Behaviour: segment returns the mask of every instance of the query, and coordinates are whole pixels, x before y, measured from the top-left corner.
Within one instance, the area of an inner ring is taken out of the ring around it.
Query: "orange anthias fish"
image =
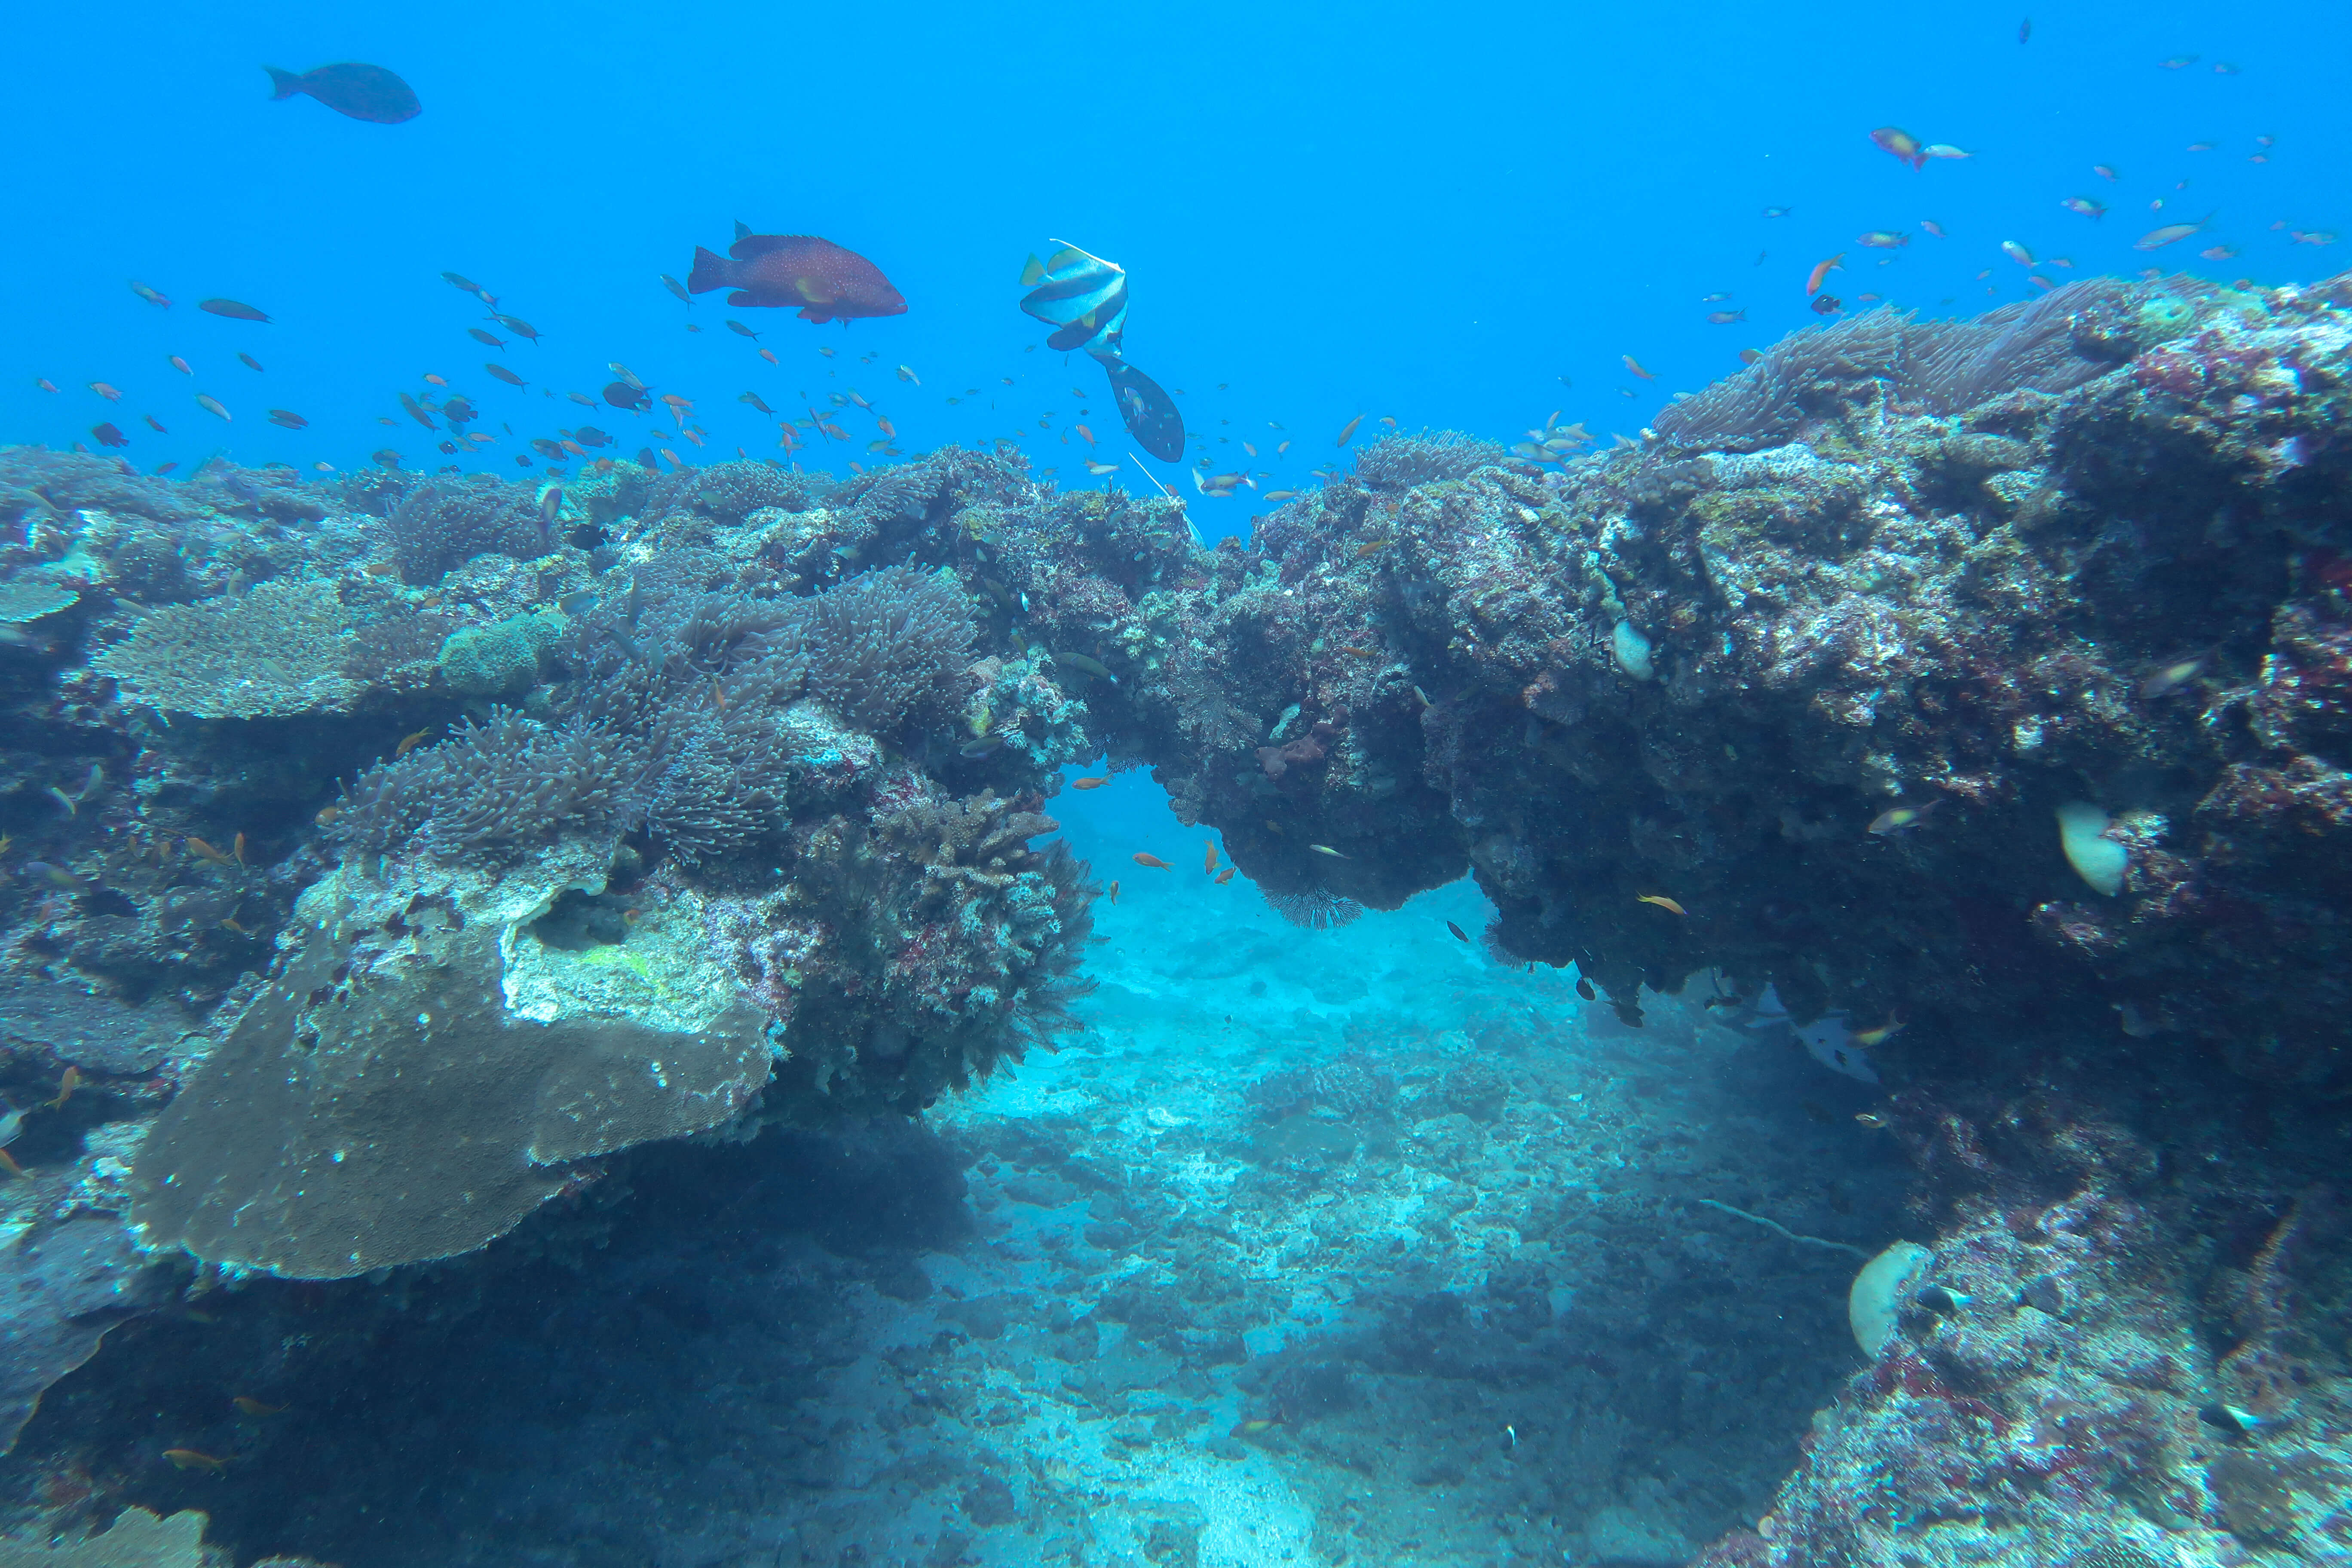
[[[1217,870],[1219,864],[1219,852],[1213,840],[1204,840],[1206,854],[1204,874],[1213,874]]]
[[[1921,806],[1900,805],[1891,808],[1876,816],[1867,826],[1866,832],[1874,836],[1888,837],[1907,832],[1922,825],[1936,809],[1943,804],[1943,797],[1938,797]]]
[[[814,323],[904,314],[907,301],[870,260],[818,237],[742,234],[725,258],[698,246],[688,280],[689,291],[698,294],[723,288],[732,289],[727,303],[740,307],[798,308],[799,316]]]
[[[1829,273],[1833,270],[1842,269],[1843,253],[1839,253],[1816,264],[1808,277],[1805,292],[1810,297],[1819,293]]]
[[[1235,874],[1236,868],[1228,866],[1216,875],[1214,879],[1217,885],[1224,885],[1230,882]]]
[[[47,1108],[54,1110],[62,1109],[72,1093],[79,1086],[81,1079],[78,1068],[70,1065],[65,1068],[57,1095],[47,1103]]]
[[[1167,862],[1147,852],[1137,852],[1131,858],[1134,863],[1149,868],[1168,869],[1172,868]]]
[[[1924,168],[1928,157],[1923,144],[1909,133],[1898,127],[1885,126],[1873,130],[1869,135],[1873,142],[1885,152],[1916,169]]]
[[[227,1461],[218,1457],[193,1448],[174,1447],[163,1450],[163,1457],[177,1468],[184,1470],[202,1470],[216,1475],[225,1473],[227,1468]]]
[[[1902,1018],[1899,1013],[1891,1013],[1885,1023],[1874,1027],[1853,1033],[1853,1045],[1864,1049],[1874,1047],[1907,1027],[1907,1021]]]

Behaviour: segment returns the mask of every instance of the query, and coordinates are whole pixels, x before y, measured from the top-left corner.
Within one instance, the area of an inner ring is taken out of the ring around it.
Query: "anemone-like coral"
[[[594,722],[553,726],[509,710],[499,710],[486,723],[463,725],[447,740],[370,768],[352,783],[331,831],[360,856],[421,853],[445,859],[544,844],[564,830],[610,830],[618,816],[625,770],[620,738]]]
[[[535,487],[506,483],[486,475],[425,479],[410,487],[393,507],[383,525],[404,582],[429,584],[475,555],[499,553],[527,559],[546,553],[552,543],[542,523]]]
[[[1897,401],[1916,402],[1936,415],[1952,415],[2021,389],[2060,394],[2112,369],[2132,353],[2132,330],[2119,320],[2130,307],[2157,298],[2175,302],[2192,319],[2196,311],[2173,290],[2137,289],[2112,279],[2083,280],[1973,319],[1921,322],[1887,306],[1790,335],[1745,369],[1663,409],[1654,424],[1658,434],[1677,445],[1750,451],[1788,440],[1810,420],[1835,416],[1859,389],[1876,383]]]
[[[775,464],[753,460],[740,460],[679,469],[653,480],[643,505],[652,516],[673,510],[697,511],[730,522],[740,522],[764,507],[797,512],[809,510],[824,494],[824,482],[817,477],[797,473]]]
[[[816,598],[806,635],[809,684],[814,694],[857,728],[880,735],[911,717],[938,717],[940,705],[958,695],[955,685],[970,660],[973,628],[961,590],[904,566],[867,574]]]
[[[2196,311],[2168,292],[2137,289],[2119,279],[2087,279],[1970,320],[1932,323],[1912,348],[1913,366],[1901,389],[1937,414],[1952,415],[2021,389],[2060,394],[2109,371],[2133,353],[2133,341],[2107,324],[2126,309],[2161,300],[2172,302],[2192,320]]]

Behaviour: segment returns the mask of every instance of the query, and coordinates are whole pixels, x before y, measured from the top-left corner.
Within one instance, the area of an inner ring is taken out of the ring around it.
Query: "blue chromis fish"
[[[1061,248],[1044,262],[1032,254],[1021,274],[1022,284],[1032,290],[1020,301],[1023,311],[1058,329],[1047,341],[1047,347],[1059,353],[1082,348],[1092,353],[1117,355],[1127,316],[1128,292],[1124,268],[1056,239]]]

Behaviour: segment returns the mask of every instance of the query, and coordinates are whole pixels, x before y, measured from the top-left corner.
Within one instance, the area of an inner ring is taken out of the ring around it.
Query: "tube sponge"
[[[2115,897],[2122,892],[2129,862],[2128,848],[2105,835],[2111,822],[2104,808],[2086,802],[2071,802],[2057,808],[2056,815],[2063,849],[2071,865],[2089,886],[2103,896]]]
[[[1876,1359],[1896,1337],[1901,1306],[1933,1262],[1933,1252],[1908,1241],[1895,1243],[1866,1262],[1854,1279],[1849,1292],[1849,1323],[1858,1345],[1871,1357]]]

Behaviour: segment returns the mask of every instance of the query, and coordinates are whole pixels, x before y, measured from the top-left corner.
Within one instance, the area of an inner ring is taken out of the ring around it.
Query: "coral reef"
[[[19,731],[0,805],[26,848],[0,892],[11,984],[93,1001],[12,1009],[18,1090],[118,1024],[87,1142],[56,1156],[163,1244],[223,1267],[325,1279],[460,1253],[582,1211],[645,1142],[924,1110],[1055,1028],[1092,928],[1087,870],[1044,837],[1055,769],[1097,754],[1153,774],[1284,916],[1320,930],[1470,874],[1496,908],[1484,951],[1560,976],[1621,1040],[1684,1015],[1679,991],[1831,1064],[1914,1166],[1908,1278],[1867,1316],[1874,1355],[1822,1414],[1779,1500],[1702,1560],[1793,1565],[2341,1554],[2352,1428],[2345,1381],[2346,1222],[2325,1182],[2352,1071],[2352,281],[2263,291],[2095,279],[1966,322],[1876,312],[1796,336],[1614,450],[1540,469],[1479,441],[1391,437],[1238,539],[1202,549],[1179,501],[1034,484],[1013,454],[947,451],[835,485],[749,463],[666,478],[614,464],[573,485],[565,526],[544,527],[532,487],[371,477],[331,491],[227,469],[167,487],[98,460],[8,453],[8,591],[46,610],[0,667]],[[1509,1100],[1491,1060],[1390,1090],[1371,1068],[1263,1088],[1256,1197],[1307,1202],[1319,1167],[1404,1140],[1464,1171],[1483,1110]],[[1381,1305],[1349,1356],[1380,1374],[1469,1383],[1549,1298],[1500,1274],[1475,1314],[1443,1279]],[[1827,1258],[1819,1221],[1737,1191],[1684,1194],[1675,1221]],[[1265,1355],[1270,1425],[1344,1431],[1356,1373]],[[1179,1322],[1139,1285],[1094,1311],[1136,1342],[1205,1358],[1241,1319]],[[1619,1497],[1580,1533],[1590,1556],[1669,1562],[1682,1550]],[[1241,1265],[1206,1243],[1172,1243],[1163,1271],[1205,1292]],[[971,1478],[971,1512],[1010,1519],[1010,1482]]]

